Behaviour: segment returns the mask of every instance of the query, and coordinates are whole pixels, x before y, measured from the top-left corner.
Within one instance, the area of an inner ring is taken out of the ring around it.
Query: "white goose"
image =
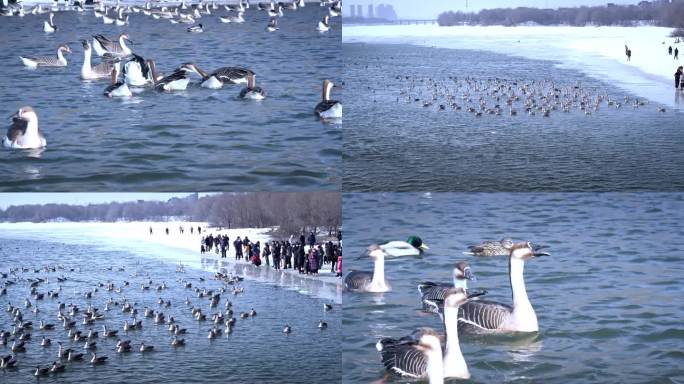
[[[38,126],[38,118],[36,113],[31,106],[26,106],[19,109],[17,113],[13,116],[13,122],[3,140],[3,146],[10,148],[25,149],[33,149],[46,147],[46,140]]]
[[[247,75],[247,87],[242,89],[239,95],[240,99],[261,100],[265,99],[267,93],[260,87],[256,86],[256,81],[254,72]]]
[[[320,32],[325,32],[329,31],[330,27],[329,22],[329,16],[327,15],[326,14],[323,18],[323,20],[318,22],[317,29]]]
[[[387,254],[380,246],[374,244],[368,247],[368,256],[374,259],[374,268],[373,272],[367,271],[350,271],[345,278],[345,287],[350,291],[379,293],[391,291],[391,287],[385,278],[384,269],[384,261]]]
[[[330,81],[326,79],[323,83],[322,94],[322,101],[317,104],[315,108],[315,114],[322,119],[338,119],[342,117],[342,105],[339,101],[331,100],[330,93],[335,84]]]
[[[133,54],[133,57],[126,62],[123,67],[124,81],[131,86],[142,87],[152,82],[152,75],[149,66],[141,56]]]
[[[53,19],[55,14],[51,13],[50,12],[48,21],[44,21],[44,32],[47,33],[52,33],[56,31],[57,27],[54,23]]]
[[[81,71],[81,78],[85,80],[93,80],[98,79],[109,78],[113,67],[113,65],[105,62],[99,64],[93,67],[91,64],[92,48],[90,44],[87,40],[83,40],[82,43],[84,50],[84,60]]]
[[[104,95],[111,98],[116,97],[129,97],[133,95],[126,83],[118,80],[120,69],[120,62],[117,62],[111,71],[111,80],[112,84],[105,89]]]

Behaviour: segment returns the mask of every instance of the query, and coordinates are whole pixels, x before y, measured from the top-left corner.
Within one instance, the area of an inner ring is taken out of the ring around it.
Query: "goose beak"
[[[467,299],[471,299],[475,297],[481,296],[487,294],[487,291],[485,290],[467,290]]]
[[[472,281],[476,281],[477,280],[475,276],[472,272],[470,268],[466,268],[464,271],[464,277],[468,280]]]

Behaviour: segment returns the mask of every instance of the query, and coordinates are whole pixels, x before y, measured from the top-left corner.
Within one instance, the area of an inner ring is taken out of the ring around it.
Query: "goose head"
[[[9,117],[28,121],[32,121],[37,119],[37,115],[33,108],[30,106],[23,106],[13,115]]]
[[[512,259],[527,260],[536,257],[545,256],[549,256],[550,254],[545,252],[541,252],[536,248],[529,242],[520,242],[506,247],[510,252],[510,256]]]
[[[455,266],[453,270],[453,278],[457,280],[465,280],[476,281],[476,278],[469,265],[465,262],[458,262]]]

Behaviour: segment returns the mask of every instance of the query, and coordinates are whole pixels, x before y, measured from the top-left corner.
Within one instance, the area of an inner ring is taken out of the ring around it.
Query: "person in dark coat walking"
[[[285,248],[284,252],[285,256],[284,257],[285,261],[284,265],[284,269],[292,268],[292,256],[293,252],[292,251],[292,247],[289,241],[288,240],[285,244]]]
[[[677,70],[674,75],[675,83],[675,89],[682,86],[683,81],[684,82],[682,78],[684,75],[684,66],[679,66],[677,69]]]
[[[235,259],[238,260],[242,259],[242,241],[240,237],[238,236],[236,240],[234,242],[235,255]]]
[[[678,60],[678,56],[679,52],[678,48],[675,48],[674,53],[674,59],[677,60]]]
[[[316,243],[316,239],[315,235],[313,231],[311,231],[308,238],[308,242],[310,247],[314,247],[315,243]]]
[[[271,251],[268,242],[266,242],[264,246],[263,252],[262,255],[266,262],[266,266],[270,266],[269,257],[271,253]]]
[[[298,268],[300,273],[304,273],[305,263],[305,257],[304,244],[302,243],[298,245],[297,256]]]

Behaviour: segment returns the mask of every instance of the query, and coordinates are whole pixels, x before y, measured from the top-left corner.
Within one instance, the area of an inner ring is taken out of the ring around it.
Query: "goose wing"
[[[104,36],[100,34],[92,36],[102,45],[102,47],[108,50],[112,48],[115,43],[110,40]]]
[[[26,133],[28,122],[25,120],[15,117],[12,124],[9,128],[7,132],[7,138],[11,141],[15,141]]]
[[[359,290],[365,288],[372,281],[372,277],[373,273],[368,271],[350,271],[345,278],[345,287],[350,290]]]
[[[210,76],[214,76],[222,82],[235,82],[233,81],[246,78],[249,74],[253,74],[252,71],[244,68],[236,67],[222,67],[213,72]]]
[[[317,104],[315,108],[315,112],[319,114],[326,111],[331,108],[336,104],[340,102],[339,101],[331,100],[326,101],[324,100]]]
[[[459,317],[458,315],[459,326],[467,324],[483,330],[497,330],[502,326],[513,310],[511,306],[491,301],[481,300],[473,300],[464,304],[459,307]]]
[[[426,376],[427,368],[427,360],[423,352],[416,349],[417,340],[410,336],[399,339],[384,338],[378,342],[378,349],[380,349],[383,364],[386,370],[401,375],[416,378],[421,378]]]
[[[92,67],[92,71],[95,73],[102,75],[109,75],[113,69],[113,65],[111,63],[103,62]]]
[[[176,71],[158,81],[158,85],[162,85],[170,83],[174,81],[180,80],[186,78],[186,72],[182,70],[176,70]]]

